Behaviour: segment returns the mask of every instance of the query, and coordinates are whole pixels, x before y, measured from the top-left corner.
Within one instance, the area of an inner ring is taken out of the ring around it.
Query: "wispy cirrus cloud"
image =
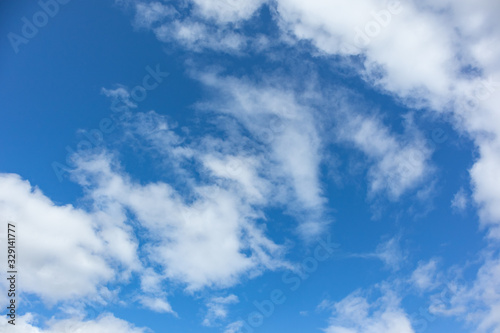
[[[498,283],[500,275],[500,261],[496,252],[484,252],[481,264],[471,284],[464,281],[458,281],[453,275],[448,282],[448,288],[447,297],[443,297],[439,294],[434,295],[429,309],[432,313],[449,317],[458,317],[473,325],[478,332],[498,332],[500,329],[500,322],[499,318],[500,310],[500,289]]]
[[[500,120],[497,110],[500,105],[499,83],[500,69],[497,59],[500,55],[500,26],[494,15],[499,10],[499,3],[491,0],[483,0],[473,4],[453,1],[423,2],[409,1],[393,4],[376,0],[364,0],[355,4],[340,0],[331,2],[317,1],[304,2],[292,0],[280,0],[273,3],[275,10],[274,18],[282,31],[282,38],[288,42],[310,41],[314,47],[312,53],[334,61],[340,57],[351,63],[359,76],[376,89],[390,96],[403,105],[448,118],[458,131],[470,137],[475,144],[479,153],[470,171],[472,198],[477,206],[482,226],[486,227],[490,238],[495,240],[499,238],[500,212],[500,188],[496,172],[500,167],[499,155]],[[427,166],[431,151],[418,139],[404,143],[392,136],[377,121],[363,119],[354,122],[349,140],[375,161],[369,172],[372,192],[385,191],[395,199],[423,180],[430,170]],[[415,162],[410,171],[402,171],[402,167],[411,159]],[[485,264],[484,268],[478,272],[478,285],[481,280],[481,272],[488,270],[489,265]],[[486,297],[483,301],[494,311],[495,307]],[[463,200],[456,201],[456,205],[463,206]],[[224,19],[218,19],[221,25]],[[240,22],[247,17],[242,16]]]
[[[205,326],[213,326],[217,324],[219,320],[225,319],[228,315],[228,306],[240,302],[237,296],[233,294],[223,297],[214,297],[207,301],[207,312],[204,319],[202,323]]]
[[[391,290],[385,290],[386,294],[370,303],[366,297],[361,291],[354,292],[340,301],[330,305],[333,315],[330,321],[330,325],[323,330],[328,333],[381,333],[385,332],[404,333],[414,333],[411,322],[408,316],[400,306],[400,300]]]
[[[416,187],[429,176],[432,170],[430,163],[431,151],[419,132],[415,129],[409,116],[404,123],[408,132],[405,136],[395,134],[377,118],[373,116],[358,114],[349,112],[339,121],[338,136],[340,140],[351,144],[369,157],[373,163],[368,172],[368,177],[370,184],[369,192],[372,196],[380,192],[386,192],[391,199],[396,200],[403,194]]]
[[[500,53],[498,39],[500,28],[492,14],[499,5],[493,0],[483,0],[475,5],[446,1],[438,3],[406,1],[389,3],[378,0],[365,0],[354,5],[344,0],[329,2],[316,1],[305,3],[293,0],[281,0],[274,3],[260,2],[232,2],[222,11],[220,5],[210,1],[193,1],[194,5],[200,18],[215,21],[218,27],[224,27],[229,22],[236,24],[244,23],[257,12],[261,5],[273,6],[276,12],[274,18],[282,31],[282,39],[288,43],[305,40],[311,41],[315,48],[325,58],[337,55],[360,63],[357,74],[369,83],[409,107],[429,109],[441,115],[450,114],[457,129],[469,134],[479,148],[480,155],[470,173],[474,191],[473,198],[480,207],[482,220],[489,224],[496,224],[500,221],[494,207],[500,206],[500,194],[488,185],[492,176],[486,171],[497,167],[499,121],[495,111],[499,104],[500,70],[495,60]],[[396,196],[402,191],[397,187],[406,188],[414,175],[410,173],[395,189],[391,195]],[[423,147],[417,147],[424,156],[429,154]],[[385,180],[375,178],[375,188]],[[394,170],[387,162],[379,167]],[[234,49],[234,44],[227,44],[226,49]],[[239,35],[238,40],[246,39],[245,35]],[[416,167],[412,170],[417,172],[420,167]],[[208,36],[216,35],[207,31]]]

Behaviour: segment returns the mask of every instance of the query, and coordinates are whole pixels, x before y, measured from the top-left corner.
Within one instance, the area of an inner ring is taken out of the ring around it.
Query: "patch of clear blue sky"
[[[51,166],[53,161],[65,162],[67,146],[74,148],[83,137],[76,130],[98,128],[100,119],[111,116],[110,101],[100,93],[102,87],[111,88],[118,83],[130,87],[140,84],[148,66],[154,67],[158,64],[171,75],[140,104],[137,111],[155,110],[182,126],[193,126],[194,110],[192,104],[207,96],[198,83],[186,74],[185,59],[190,58],[201,68],[213,65],[223,66],[225,74],[258,78],[263,73],[277,71],[296,77],[314,70],[322,83],[350,88],[358,93],[365,106],[381,109],[387,114],[386,122],[397,132],[402,131],[400,114],[408,111],[402,106],[394,103],[392,98],[370,88],[359,77],[343,74],[335,60],[318,58],[282,45],[276,51],[291,55],[281,61],[272,61],[260,54],[237,57],[214,53],[192,54],[173,44],[160,44],[151,32],[133,30],[131,14],[114,5],[112,1],[93,1],[74,0],[61,7],[59,13],[15,54],[6,36],[8,32],[20,33],[23,16],[30,17],[40,9],[35,1],[26,2],[6,1],[0,5],[0,113],[0,172],[18,173],[58,203],[75,203],[82,190],[68,180],[59,182]],[[442,128],[448,137],[447,141],[437,145],[432,161],[438,168],[434,176],[436,196],[428,202],[417,204],[414,195],[404,196],[400,202],[379,201],[383,214],[379,219],[372,219],[373,211],[366,197],[367,187],[363,173],[356,179],[349,179],[349,159],[354,157],[352,151],[333,145],[327,148],[341,160],[339,167],[322,166],[322,179],[333,222],[329,231],[341,246],[335,258],[320,264],[319,268],[294,291],[282,279],[283,272],[268,273],[254,280],[249,280],[227,291],[240,296],[240,303],[232,306],[231,318],[244,317],[254,310],[253,300],[265,300],[272,290],[278,288],[286,292],[287,299],[257,332],[303,332],[325,327],[328,313],[315,311],[316,306],[324,299],[339,300],[358,288],[366,288],[394,274],[378,261],[346,257],[351,253],[367,253],[374,250],[383,237],[400,234],[403,248],[409,251],[409,260],[396,275],[409,274],[419,260],[427,260],[435,256],[444,258],[444,265],[461,264],[465,259],[471,259],[482,246],[482,235],[478,230],[474,212],[468,210],[463,214],[454,214],[450,207],[451,198],[468,180],[466,169],[471,166],[470,144],[459,137],[444,123],[417,116],[417,122],[428,139],[435,127]],[[178,287],[168,298],[181,319],[132,306],[114,306],[104,309],[139,326],[147,326],[158,332],[183,332],[218,331],[219,329],[199,327],[204,312],[201,298],[188,296]],[[264,9],[254,21],[260,29],[272,34],[277,32],[268,11]],[[148,180],[149,170],[139,165],[130,165],[134,159],[129,150],[124,159],[128,171],[135,170],[134,178]],[[22,310],[38,312],[50,317],[54,311],[36,302]],[[308,248],[297,239],[293,239],[297,244],[289,257],[300,260]],[[276,219],[278,224],[293,221],[279,211],[269,211],[269,216]],[[432,327],[450,328],[452,324],[439,320],[430,324],[429,332],[433,332]],[[269,230],[271,238],[280,239],[282,229],[270,225]],[[131,298],[138,281],[133,282],[121,292]],[[343,179],[341,187],[328,176],[328,172],[338,173]],[[426,306],[417,296],[412,306]],[[420,217],[415,213],[429,209],[428,213]],[[113,139],[111,135],[103,139],[110,145]],[[308,316],[299,316],[299,311],[308,311]],[[304,43],[300,45],[306,52],[310,46]]]

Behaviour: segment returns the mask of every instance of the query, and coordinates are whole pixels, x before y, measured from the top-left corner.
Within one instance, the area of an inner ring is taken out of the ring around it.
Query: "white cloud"
[[[224,333],[238,333],[243,326],[244,326],[244,322],[242,321],[235,321],[237,322],[233,322],[227,325],[224,331]]]
[[[139,298],[139,302],[146,308],[159,313],[170,313],[176,315],[177,315],[173,310],[171,306],[166,299],[156,297],[140,296]]]
[[[294,95],[296,91],[277,89],[271,85],[259,89],[246,81],[209,75],[202,78],[203,82],[225,93],[227,101],[218,105],[219,110],[238,118],[252,135],[269,146],[268,157],[285,172],[286,181],[274,175],[259,176],[263,159],[235,154],[222,155],[212,151],[196,156],[212,176],[229,180],[231,184],[217,181],[204,186],[194,184],[190,200],[181,197],[173,187],[161,182],[141,185],[111,167],[109,159],[97,159],[80,163],[80,180],[89,187],[89,195],[104,212],[94,214],[97,221],[107,220],[103,216],[114,216],[109,230],[96,236],[91,228],[84,228],[82,249],[61,244],[61,249],[88,259],[93,281],[83,274],[70,283],[79,284],[81,293],[94,293],[97,285],[111,279],[114,271],[105,259],[93,260],[116,229],[121,231],[121,241],[111,248],[112,257],[130,269],[135,266],[134,242],[130,240],[122,221],[125,209],[130,209],[154,235],[165,236],[164,242],[147,247],[151,257],[157,256],[164,270],[159,276],[185,282],[191,289],[234,284],[245,273],[258,274],[263,268],[276,268],[281,248],[265,237],[265,231],[254,222],[263,215],[255,206],[270,196],[270,184],[284,182],[302,209],[316,211],[324,204],[319,178],[321,144],[315,126],[314,117]],[[325,55],[361,55],[362,69],[359,74],[369,83],[395,96],[398,101],[414,107],[429,107],[441,113],[452,113],[456,127],[470,136],[478,147],[480,156],[470,171],[473,188],[472,198],[478,204],[482,224],[488,227],[491,238],[500,238],[500,184],[497,175],[500,165],[500,125],[498,84],[500,47],[497,15],[500,5],[496,0],[482,0],[471,3],[460,1],[408,1],[402,4],[402,12],[392,10],[390,22],[380,24],[382,10],[385,16],[391,12],[383,0],[362,0],[355,3],[346,0],[322,1],[277,0],[275,16],[284,32],[303,40],[309,40]],[[345,138],[373,160],[369,175],[372,193],[386,191],[393,199],[398,197],[424,180],[429,170],[430,151],[417,135],[407,142],[392,133],[378,119],[353,117]],[[155,31],[159,39],[166,41],[176,40],[192,50],[211,49],[228,52],[240,52],[248,43],[247,37],[228,28],[228,21],[236,26],[253,15],[263,1],[229,2],[224,4],[215,0],[195,0],[195,10],[200,16],[219,22],[219,26],[187,20],[164,23],[166,15],[157,1],[149,8],[138,9],[139,24],[150,27],[162,23]],[[412,331],[404,314],[391,302],[381,305],[370,315],[371,305],[362,297],[354,296],[344,304],[360,313],[339,309],[340,319],[328,332],[387,331],[397,327],[402,331]],[[455,312],[479,303],[483,307],[469,316],[482,330],[497,329],[499,308],[494,281],[498,281],[496,261],[490,260],[480,271],[473,287],[457,293]],[[58,207],[40,194],[43,209],[60,216],[77,215],[78,227],[94,219],[72,207]],[[430,276],[434,268],[429,262],[414,271],[414,282],[422,289],[431,288]],[[379,257],[395,267],[401,260],[387,246],[376,251]],[[234,159],[246,161],[238,176],[224,172]],[[33,195],[28,185],[20,199],[3,197],[8,207]],[[126,101],[127,97],[120,89],[105,94]],[[63,257],[54,254],[56,264],[61,263],[65,270],[70,263]],[[69,287],[55,294],[58,299],[69,297]],[[285,126],[269,127],[269,119],[277,119]],[[475,75],[462,69],[468,66],[475,67]],[[455,197],[454,204],[463,207],[463,199]],[[145,281],[145,288],[153,288],[157,283]],[[33,292],[43,293],[31,282]],[[186,149],[178,154],[194,154]]]
[[[326,2],[320,1],[311,1],[306,4],[297,0],[279,0],[278,9],[284,30],[292,32],[298,39],[310,39],[318,49],[327,54],[339,54],[343,55],[362,54],[366,56],[364,62],[365,70],[362,74],[370,82],[407,97],[422,88],[428,89],[436,94],[447,92],[449,82],[448,73],[454,69],[452,59],[454,55],[450,48],[452,40],[448,34],[449,29],[441,29],[440,21],[430,13],[418,10],[412,1],[398,2],[400,6],[394,6],[389,2],[378,0],[365,0],[354,3],[344,0]]]
[[[342,300],[332,305],[333,309],[333,316],[330,320],[330,326],[323,330],[327,333],[413,333],[414,331],[407,315],[400,307],[398,298],[389,290],[385,295],[374,302],[370,304],[366,298],[362,296],[360,292],[356,292],[348,296]]]
[[[411,276],[410,280],[418,289],[422,291],[426,291],[434,289],[438,285],[437,278],[437,259],[432,259],[427,262],[419,262],[418,266]]]
[[[429,165],[430,151],[421,137],[412,127],[411,117],[407,117],[406,126],[409,133],[404,137],[399,137],[391,133],[377,118],[350,113],[345,115],[345,119],[339,122],[338,135],[340,140],[349,142],[368,156],[375,164],[369,169],[370,191],[372,195],[385,190],[391,199],[397,199],[404,193],[422,182],[429,173],[431,169]]]
[[[22,283],[24,292],[37,294],[47,302],[76,299],[97,295],[99,288],[109,282],[118,280],[121,274],[125,279],[130,272],[140,267],[136,254],[137,243],[121,220],[108,219],[106,214],[90,213],[69,205],[60,206],[54,203],[37,188],[32,187],[30,183],[13,174],[0,174],[0,208],[2,220],[12,221],[16,226],[19,235],[17,243],[21,257],[18,264],[23,273]]]
[[[490,236],[500,240],[500,193],[498,181],[498,172],[500,165],[500,145],[490,144],[483,144],[481,150],[481,158],[472,168],[470,172],[473,182],[474,191],[473,196],[475,200],[479,205],[480,215],[484,225],[491,225]]]
[[[84,321],[78,319],[52,320],[48,321],[48,327],[43,329],[33,325],[35,321],[33,315],[29,313],[16,318],[16,324],[15,326],[8,323],[6,317],[2,316],[0,319],[0,328],[2,332],[9,333],[66,333],[70,332],[87,333],[143,333],[152,332],[148,329],[144,328],[138,328],[131,324],[110,314],[103,315],[94,320]]]
[[[274,19],[279,23],[283,33],[283,40],[289,43],[293,39],[310,41],[322,55],[362,56],[349,61],[361,63],[358,74],[371,84],[394,96],[400,101],[411,107],[430,108],[441,114],[452,112],[454,125],[460,130],[469,134],[479,148],[481,154],[471,171],[471,179],[474,186],[473,198],[481,208],[481,217],[485,223],[500,224],[497,209],[500,205],[500,186],[488,176],[489,182],[484,180],[485,176],[479,170],[495,170],[500,167],[498,159],[500,142],[500,117],[496,111],[500,105],[500,67],[497,60],[500,56],[500,26],[495,14],[499,9],[499,3],[494,0],[481,0],[473,4],[461,1],[420,1],[390,2],[379,0],[364,0],[354,3],[347,0],[323,1],[278,0],[268,5],[276,7]],[[264,2],[260,1],[237,1],[193,0],[198,16],[218,23],[211,33],[203,25],[197,28],[187,23],[186,37],[180,39],[194,45],[202,40],[208,40],[217,50],[240,50],[242,43],[235,41],[246,39],[243,35],[232,37],[228,31],[222,34],[228,22],[237,25],[247,21]],[[414,183],[411,177],[419,175],[420,161],[403,182],[398,176],[392,195],[396,196]],[[397,167],[402,163],[388,159],[380,165],[382,172],[392,170],[399,174]],[[372,176],[374,189],[382,188],[391,178]],[[409,147],[402,153],[423,152],[420,147]],[[226,42],[227,34],[233,42]],[[492,235],[498,235],[499,231],[492,231]],[[168,35],[167,29],[161,35]]]
[[[320,1],[303,2],[295,0],[281,0],[277,2],[283,29],[290,32],[299,39],[310,39],[324,54],[362,54],[365,70],[359,73],[369,82],[384,89],[411,106],[428,106],[439,112],[449,111],[451,105],[456,104],[452,110],[459,130],[468,132],[480,148],[481,155],[470,172],[475,192],[473,197],[481,207],[481,218],[488,222],[498,224],[500,220],[496,207],[500,207],[500,186],[491,173],[500,167],[499,155],[500,118],[496,111],[500,105],[499,87],[500,67],[496,60],[500,55],[500,25],[492,13],[499,7],[498,2],[486,0],[473,4],[453,1],[425,2],[408,1],[400,3],[401,11],[386,17],[388,24],[378,22],[375,13],[383,11],[386,16],[390,11],[385,1],[367,0],[352,3],[342,0],[328,2]],[[362,37],[358,29],[373,29],[378,25],[380,31],[369,38]],[[482,75],[465,74],[462,69],[467,66],[478,68]],[[363,47],[345,47],[352,44]],[[361,45],[364,38],[367,45]],[[493,235],[500,233],[492,230]]]
[[[405,257],[402,250],[401,250],[399,242],[400,242],[399,238],[393,237],[387,241],[378,245],[374,255],[384,262],[386,266],[394,270],[398,270]]]
[[[379,243],[374,252],[365,254],[355,254],[351,255],[352,257],[367,258],[374,258],[378,259],[382,261],[386,267],[394,271],[399,270],[401,265],[405,258],[405,255],[400,246],[400,241],[399,237],[393,237],[386,241]]]
[[[161,292],[162,288],[161,285],[162,281],[162,277],[161,275],[156,273],[152,268],[146,268],[141,275],[141,288],[144,292],[153,294]]]
[[[321,143],[316,135],[313,122],[305,116],[309,113],[287,90],[273,87],[270,83],[259,88],[250,82],[233,78],[225,78],[212,74],[201,75],[202,82],[232,96],[221,109],[237,117],[248,129],[261,138],[271,138],[275,154],[282,162],[281,167],[293,177],[296,192],[309,207],[322,205],[321,191],[317,178],[319,160],[318,155]],[[400,142],[399,138],[392,135],[374,119],[365,119],[363,124],[357,123],[352,116],[352,130],[357,130],[357,134],[348,138],[375,161],[375,166],[370,169],[371,192],[387,191],[390,196],[395,199],[424,179],[429,170],[427,162],[430,156],[430,151],[419,137],[414,136],[407,142]],[[361,5],[354,6],[346,1],[327,3],[315,1],[305,4],[299,1],[285,0],[277,2],[279,18],[283,28],[292,30],[297,37],[316,41],[319,48],[332,46],[332,42],[338,43],[338,53],[348,37],[356,26],[374,19],[372,11],[385,9],[383,2],[365,0]],[[200,0],[194,2],[200,17],[216,19],[217,25],[208,25],[198,20],[186,19],[172,23],[168,22],[162,27],[156,29],[157,37],[163,41],[176,40],[187,47],[198,51],[207,48],[227,52],[236,52],[243,49],[248,43],[247,37],[238,33],[233,33],[226,25],[227,21],[242,22],[248,19],[263,2],[257,1],[232,2],[228,5],[217,1]],[[410,69],[401,65],[392,74],[401,76],[400,81],[407,82],[403,69],[413,71],[419,75],[426,76],[427,66],[422,65],[424,69],[416,71],[413,65]],[[269,115],[278,116],[285,127],[280,133],[263,125],[269,122]],[[374,142],[386,146],[378,146],[378,150],[372,151],[371,139],[370,135],[376,135]],[[285,109],[296,118],[292,119],[283,116],[280,111]],[[228,16],[227,12],[236,13],[245,13],[245,15]],[[296,148],[294,153],[288,153],[290,145]],[[417,46],[426,45],[427,40],[422,40]],[[414,94],[414,88],[408,88],[409,93]],[[332,38],[326,38],[321,34],[327,34]],[[420,21],[414,24],[421,26]],[[262,111],[255,112],[259,107]]]
[[[472,285],[454,282],[453,281],[448,284],[448,292],[433,296],[433,302],[430,307],[431,312],[438,314],[452,316],[457,316],[461,319],[475,325],[477,332],[489,332],[496,333],[500,332],[500,259],[494,256],[489,255],[480,268]]]
[[[478,147],[480,154],[470,173],[473,190],[472,198],[478,204],[482,225],[489,227],[489,237],[500,239],[500,184],[497,175],[500,168],[500,118],[498,112],[500,105],[499,83],[500,71],[498,60],[500,56],[500,25],[494,14],[500,10],[499,1],[484,0],[474,3],[459,1],[401,1],[402,10],[400,14],[392,15],[391,22],[385,27],[380,25],[380,32],[367,40],[366,46],[356,48],[345,46],[355,44],[356,28],[371,28],[376,20],[372,12],[387,9],[383,1],[371,0],[359,1],[354,4],[347,1],[315,1],[277,0],[283,30],[290,32],[299,39],[309,39],[323,54],[359,54],[364,68],[358,73],[370,83],[395,96],[400,101],[413,107],[428,107],[438,112],[452,115],[454,124],[458,130],[470,136]],[[492,330],[498,333],[498,304],[496,300],[495,266],[494,262],[488,262],[480,271],[474,287],[458,294],[471,301],[458,301],[459,297],[453,299],[457,304],[453,312],[469,313],[468,318],[478,323],[480,331]],[[487,308],[477,310],[472,302]],[[463,201],[458,197],[456,204],[463,207]],[[420,280],[424,288],[430,284],[424,280]]]
[[[271,184],[263,179],[257,174],[257,170],[261,169],[260,160],[254,157],[236,156],[227,155],[219,158],[214,155],[208,155],[203,158],[203,164],[217,177],[233,180],[239,184],[244,196],[248,197],[249,202],[263,204],[268,200],[271,189],[269,188]]]
[[[123,103],[123,105],[127,110],[127,112],[129,108],[137,108],[137,104],[131,100],[131,96],[129,92],[125,87],[121,85],[114,89],[110,89],[102,88],[101,92],[107,97],[109,97],[112,101],[112,107],[117,105],[119,103]]]
[[[249,0],[245,1],[231,0],[193,0],[193,2],[196,6],[197,13],[202,17],[216,20],[220,23],[237,22],[242,20],[246,20],[253,16],[255,12],[262,4],[266,2],[265,0]]]
[[[136,4],[135,25],[139,27],[152,28],[154,24],[162,21],[166,18],[169,18],[175,15],[176,11],[173,7],[165,5],[159,2],[154,2],[146,3],[138,2]]]
[[[175,41],[187,48],[199,52],[208,49],[230,53],[237,53],[246,47],[249,41],[247,37],[235,32],[229,28],[208,25],[202,22],[187,19],[185,20],[178,20],[166,23],[154,29],[155,34],[158,39],[163,42],[168,42]]]
[[[238,303],[239,301],[238,297],[232,293],[231,295],[224,297],[215,297],[211,299],[207,302],[207,312],[205,317],[202,323],[205,326],[213,326],[218,324],[219,320],[227,318],[228,312],[228,305]]]
[[[260,213],[249,205],[244,196],[237,195],[233,187],[197,184],[187,190],[192,193],[191,202],[187,202],[187,198],[183,197],[170,185],[162,182],[151,183],[142,185],[131,180],[129,176],[120,171],[109,156],[100,155],[79,161],[79,167],[74,174],[77,181],[87,188],[89,198],[102,209],[117,205],[119,209],[131,211],[141,226],[147,229],[151,238],[144,248],[151,262],[161,265],[162,269],[161,276],[183,283],[191,290],[207,287],[226,287],[235,284],[243,274],[257,275],[264,269],[274,269],[283,265],[280,258],[283,249],[265,237],[264,230],[254,222]]]
[[[319,210],[325,202],[319,180],[319,165],[321,161],[321,142],[311,110],[300,103],[300,94],[285,87],[277,87],[265,82],[257,84],[241,79],[229,77],[224,78],[211,73],[206,73],[199,76],[200,80],[209,87],[213,88],[222,101],[203,104],[204,108],[217,111],[231,115],[238,119],[253,136],[257,142],[269,147],[270,158],[272,162],[278,163],[279,173],[284,173],[295,194],[296,198],[304,210]]]
[[[460,211],[462,211],[466,208],[468,203],[468,199],[466,194],[463,188],[461,188],[454,196],[451,203],[451,206],[456,209]]]
[[[153,268],[149,267],[142,270],[140,278],[140,286],[143,293],[137,296],[136,299],[140,304],[146,308],[159,313],[169,313],[178,316],[178,315],[173,309],[167,299],[167,291],[163,286],[163,284],[165,277],[155,272]]]
[[[209,50],[238,54],[250,44],[256,45],[261,44],[262,37],[249,37],[239,33],[231,23],[250,18],[261,5],[263,1],[205,0],[197,0],[193,2],[193,8],[189,9],[189,16],[182,16],[172,5],[168,5],[157,2],[149,2],[135,1],[135,13],[134,26],[151,29],[159,40],[163,42],[176,42],[190,50],[198,52]],[[179,4],[179,11],[186,11],[186,5]]]

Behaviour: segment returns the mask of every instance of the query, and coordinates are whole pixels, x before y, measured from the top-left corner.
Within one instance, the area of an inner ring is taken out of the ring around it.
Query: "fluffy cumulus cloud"
[[[492,172],[500,167],[498,159],[499,149],[500,120],[496,111],[500,105],[499,82],[500,72],[497,60],[500,55],[499,40],[500,26],[492,14],[499,8],[498,2],[485,0],[472,4],[460,1],[420,2],[413,1],[393,2],[370,0],[353,3],[341,0],[328,2],[320,1],[305,2],[290,0],[277,1],[277,7],[283,30],[297,38],[311,40],[316,47],[326,55],[339,55],[343,56],[362,55],[363,67],[359,74],[369,82],[395,96],[412,107],[428,107],[439,112],[450,112],[458,129],[469,133],[479,147],[480,157],[471,170],[472,183],[474,187],[474,200],[481,206],[481,218],[488,223],[498,224],[500,220],[496,207],[500,207],[500,187]],[[498,232],[494,231],[491,235],[496,236]],[[475,68],[473,72],[465,68]]]
[[[324,331],[328,333],[381,333],[385,332],[398,333],[414,333],[410,320],[404,311],[400,307],[398,298],[389,290],[386,295],[380,298],[373,303],[369,303],[367,299],[360,292],[356,292],[348,296],[342,300],[331,305],[333,312],[330,325]]]
[[[283,28],[299,39],[310,39],[318,49],[327,54],[354,55],[364,55],[364,74],[369,81],[405,98],[420,92],[419,98],[427,99],[431,105],[436,106],[456,88],[453,81],[460,73],[462,67],[469,58],[459,58],[455,56],[459,49],[459,37],[454,27],[448,23],[453,16],[453,7],[461,6],[451,2],[435,4],[407,1],[403,2],[395,1],[365,0],[354,4],[341,0],[329,2],[315,1],[306,5],[302,2],[291,0],[278,1],[278,11],[283,22]],[[423,96],[426,90],[430,93],[428,97]]]
[[[51,303],[59,301],[98,296],[100,288],[108,282],[127,277],[129,273],[140,266],[135,252],[137,247],[136,241],[122,220],[108,220],[105,213],[95,213],[76,208],[71,205],[57,205],[30,183],[13,174],[0,174],[0,208],[2,220],[15,221],[17,232],[22,234],[18,241],[19,252],[24,253],[18,264],[23,271],[23,291],[35,294]]]
[[[149,259],[164,267],[162,276],[184,283],[191,289],[197,289],[207,286],[227,286],[236,283],[242,274],[250,272],[257,273],[263,268],[276,268],[281,264],[275,260],[282,249],[265,237],[262,229],[254,222],[259,213],[239,196],[235,196],[232,190],[214,185],[201,185],[193,188],[193,199],[189,203],[169,184],[161,182],[142,185],[130,179],[130,177],[117,169],[110,157],[101,155],[79,161],[79,167],[75,173],[78,181],[88,188],[88,195],[95,204],[105,208],[114,207],[122,211],[126,209],[132,212],[139,223],[151,233],[152,242],[145,247]],[[251,255],[244,254],[245,250],[251,250]]]
[[[272,196],[277,191],[274,179],[269,175],[263,174],[266,162],[262,155],[245,153],[238,145],[238,140],[223,143],[209,136],[203,136],[190,143],[175,133],[164,117],[152,112],[146,114],[138,113],[125,125],[127,136],[130,141],[150,151],[157,151],[153,155],[167,163],[170,173],[179,175],[183,182],[173,183],[162,181],[139,183],[122,170],[116,157],[106,153],[83,156],[77,160],[77,167],[73,173],[74,180],[86,189],[86,198],[96,210],[120,216],[129,212],[133,215],[132,220],[147,230],[150,235],[142,250],[150,261],[160,266],[161,270],[146,269],[141,279],[141,287],[146,294],[158,294],[163,279],[169,279],[182,283],[191,291],[206,287],[226,287],[237,283],[242,275],[254,276],[266,269],[275,269],[288,266],[282,259],[285,248],[277,244],[266,236],[265,216],[261,209],[281,203]],[[196,170],[184,168],[187,163],[197,165]]]
[[[124,320],[117,318],[110,314],[103,315],[94,320],[83,321],[79,319],[53,320],[49,320],[47,327],[43,329],[34,326],[35,319],[32,314],[28,313],[16,319],[16,324],[15,326],[8,323],[6,318],[0,318],[0,328],[2,328],[2,332],[9,333],[65,333],[69,332],[90,333],[147,333],[152,331],[145,328],[138,328]]]
[[[264,208],[289,205],[289,209],[316,219],[299,230],[305,235],[317,234],[321,224],[323,198],[319,180],[320,144],[313,118],[294,97],[294,91],[275,89],[270,93],[264,93],[267,87],[252,86],[243,80],[213,77],[207,86],[232,96],[226,103],[204,105],[240,122],[245,129],[232,140],[222,142],[208,135],[185,141],[163,117],[153,112],[132,114],[123,124],[125,142],[145,148],[183,180],[179,183],[162,180],[139,182],[123,170],[117,157],[101,150],[73,156],[75,168],[71,173],[72,179],[84,189],[85,196],[79,203],[81,207],[55,204],[37,188],[15,175],[1,175],[0,204],[3,219],[14,220],[23,232],[19,247],[27,254],[22,263],[27,277],[23,282],[23,291],[35,294],[50,303],[88,299],[105,301],[107,284],[127,283],[133,274],[140,278],[141,293],[134,300],[152,311],[176,315],[168,301],[169,290],[165,288],[166,281],[178,282],[192,292],[208,287],[221,288],[237,284],[243,276],[254,277],[265,271],[291,266],[283,259],[285,248],[271,240],[266,234]],[[214,299],[209,305],[206,324],[211,325],[219,319],[232,299]],[[129,110],[135,107],[125,86],[110,90],[103,88],[103,93],[118,103],[123,103]],[[263,148],[250,153],[242,149],[248,144]],[[195,166],[194,170],[185,168],[186,163]],[[249,132],[251,137],[239,143]],[[297,150],[283,149],[291,145]],[[134,232],[139,228],[147,234]],[[303,221],[299,218],[298,225],[303,226]],[[265,125],[270,118],[272,126]]]
[[[134,299],[146,308],[157,312],[176,314],[167,300],[168,292],[164,285],[167,280],[178,282],[192,291],[207,287],[227,287],[235,284],[244,276],[254,277],[265,270],[289,266],[283,259],[284,248],[266,237],[265,216],[260,209],[281,201],[271,199],[275,180],[262,175],[264,159],[260,156],[244,154],[240,151],[222,151],[208,138],[202,138],[203,145],[182,144],[182,140],[165,121],[163,117],[151,112],[146,114],[136,114],[124,127],[130,142],[144,144],[158,151],[161,157],[171,160],[172,166],[186,181],[181,189],[163,181],[140,183],[132,179],[121,167],[117,159],[109,154],[97,152],[73,157],[76,167],[72,174],[73,179],[85,189],[84,208],[56,204],[38,189],[16,175],[2,174],[0,178],[0,204],[2,219],[15,221],[23,235],[18,244],[24,255],[22,263],[26,277],[23,281],[23,292],[36,294],[49,303],[61,301],[105,300],[107,283],[127,283],[133,273],[140,277],[141,294]],[[207,323],[218,320],[227,302],[215,299],[210,305]],[[179,165],[189,160],[198,165],[202,179],[198,179]],[[140,248],[133,229],[138,227],[148,232]],[[104,92],[112,98],[124,98],[127,94],[124,88]],[[288,182],[294,184],[293,172]],[[147,263],[153,263],[155,268],[147,267]]]
[[[121,167],[116,156],[100,151],[72,156],[76,166],[72,173],[73,180],[85,189],[85,197],[80,201],[81,209],[71,205],[58,205],[28,182],[13,174],[0,174],[0,206],[2,220],[14,221],[23,236],[19,241],[19,250],[26,254],[21,263],[25,276],[23,280],[23,292],[38,295],[47,303],[94,301],[105,302],[110,294],[106,288],[108,284],[128,283],[132,274],[139,276],[141,293],[134,298],[142,306],[155,312],[176,314],[167,299],[169,293],[164,281],[178,282],[192,292],[207,287],[221,288],[235,285],[243,276],[254,277],[266,270],[290,266],[283,259],[284,249],[266,236],[265,216],[261,209],[281,201],[271,199],[273,180],[262,176],[263,160],[261,156],[245,154],[238,150],[226,151],[207,137],[193,145],[185,144],[163,117],[153,112],[137,114],[124,124],[125,136],[129,143],[146,145],[151,149],[157,149],[160,159],[170,160],[174,173],[179,173],[185,181],[180,189],[165,181],[139,182],[132,179]],[[97,322],[74,322],[70,320],[53,323],[48,332],[57,332],[69,325],[97,331],[102,327],[125,327],[123,322],[107,317]],[[225,316],[225,308],[236,300],[233,295],[226,298],[214,298],[208,305],[207,319],[203,322],[209,326]],[[112,98],[126,99],[128,95],[125,88],[103,91]],[[180,165],[189,161],[197,166],[197,177]],[[25,322],[26,329],[36,331],[27,318]],[[141,228],[146,234],[136,233],[134,228]]]
[[[498,180],[498,172],[500,164],[500,150],[496,144],[487,144],[481,147],[481,158],[472,168],[470,172],[473,180],[474,191],[473,196],[475,200],[479,203],[480,215],[484,224],[491,226],[490,234],[493,238],[500,239],[500,208]]]

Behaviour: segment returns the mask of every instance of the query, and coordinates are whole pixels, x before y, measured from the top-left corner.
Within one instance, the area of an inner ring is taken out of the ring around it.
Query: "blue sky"
[[[500,332],[500,178],[500,119],[497,112],[500,105],[500,25],[495,14],[500,8],[497,1],[386,1],[208,0],[156,1],[139,0],[71,1],[45,0],[25,2],[5,1],[0,5],[0,113],[0,238],[5,245],[7,223],[16,223],[18,279],[16,326],[9,324],[7,315],[0,320],[2,332],[94,332],[320,332],[333,333]],[[0,303],[8,305],[6,278],[0,281]],[[1,251],[2,277],[6,272],[7,251]]]

